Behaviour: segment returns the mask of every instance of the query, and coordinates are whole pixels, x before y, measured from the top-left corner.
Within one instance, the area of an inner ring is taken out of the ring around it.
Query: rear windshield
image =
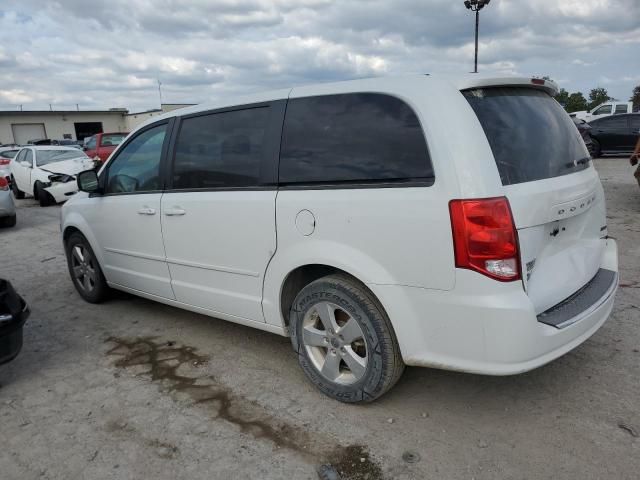
[[[120,144],[125,139],[126,135],[127,134],[107,134],[102,136],[102,140],[101,145],[104,146],[116,146]]]
[[[36,166],[42,166],[61,161],[77,158],[88,158],[85,153],[79,150],[75,149],[61,150],[63,149],[57,149],[55,150],[38,150],[36,156]]]
[[[463,93],[478,117],[491,147],[503,185],[508,185],[556,177],[576,172],[588,168],[590,157],[578,130],[571,119],[558,103],[549,94],[530,88],[507,87],[509,88],[491,88],[468,90]]]
[[[15,157],[19,150],[15,149],[17,150],[10,150],[0,151],[0,156],[7,158],[15,158]]]

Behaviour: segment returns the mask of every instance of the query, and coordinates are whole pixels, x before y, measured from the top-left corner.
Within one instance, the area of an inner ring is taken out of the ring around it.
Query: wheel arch
[[[370,287],[355,274],[333,265],[322,263],[310,263],[308,264],[300,265],[293,269],[285,276],[280,289],[280,294],[278,300],[280,314],[286,331],[289,331],[290,321],[290,311],[294,301],[299,292],[307,285],[316,280],[332,274],[341,274],[352,280],[365,290],[373,297],[385,314],[388,312],[380,299]]]
[[[96,237],[92,234],[91,230],[82,217],[76,213],[70,213],[64,220],[62,231],[63,244],[66,252],[66,245],[67,241],[72,234],[77,232],[84,236],[84,237],[89,243],[98,261],[98,262],[104,273],[104,260],[102,251],[99,247]]]

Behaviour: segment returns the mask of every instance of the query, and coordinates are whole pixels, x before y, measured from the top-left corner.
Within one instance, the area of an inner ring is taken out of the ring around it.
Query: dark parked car
[[[591,129],[589,133],[592,138],[594,146],[594,156],[598,156],[601,154],[628,154],[632,153],[636,144],[640,130],[640,113],[632,113],[630,114],[620,114],[590,121]]]
[[[6,363],[14,359],[19,353],[22,347],[23,339],[23,327],[30,313],[29,309],[26,303],[15,291],[10,282],[0,279],[0,364]]]
[[[591,125],[584,120],[575,117],[571,117],[578,130],[584,142],[587,147],[589,152],[592,157],[597,155],[594,155],[594,145],[592,139],[590,135]]]

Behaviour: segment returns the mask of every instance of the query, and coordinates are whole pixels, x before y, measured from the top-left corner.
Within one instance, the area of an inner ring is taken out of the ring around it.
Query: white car
[[[555,83],[533,78],[445,77],[418,75],[409,77],[369,79],[289,89],[170,112],[139,127],[116,149],[98,175],[93,170],[78,175],[81,191],[62,208],[62,229],[69,270],[78,293],[90,303],[103,300],[111,287],[185,309],[290,337],[305,374],[323,393],[345,402],[371,401],[393,387],[406,364],[494,375],[514,374],[536,368],[572,350],[598,330],[612,311],[618,276],[616,241],[608,237],[603,189],[577,128],[554,98]]]
[[[48,146],[29,146],[21,149],[10,164],[11,176],[11,186],[17,199],[24,198],[25,193],[32,195],[39,201],[41,206],[46,206],[50,204],[63,202],[78,191],[76,179],[77,174],[93,167],[94,163],[84,152],[72,147]]]

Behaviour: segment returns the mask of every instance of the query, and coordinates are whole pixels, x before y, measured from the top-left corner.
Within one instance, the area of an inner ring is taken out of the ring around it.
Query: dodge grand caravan
[[[63,207],[61,226],[70,275],[79,294],[89,302],[102,302],[111,287],[189,310],[290,337],[305,375],[325,394],[345,402],[371,401],[392,388],[406,364],[494,375],[516,374],[541,366],[575,348],[600,328],[612,310],[618,277],[616,242],[608,237],[603,190],[584,143],[570,118],[552,97],[558,87],[548,80],[525,78],[441,77],[421,75],[401,78],[371,79],[303,87],[179,110],[153,119],[128,136],[97,175],[91,170],[78,175],[79,192]]]

